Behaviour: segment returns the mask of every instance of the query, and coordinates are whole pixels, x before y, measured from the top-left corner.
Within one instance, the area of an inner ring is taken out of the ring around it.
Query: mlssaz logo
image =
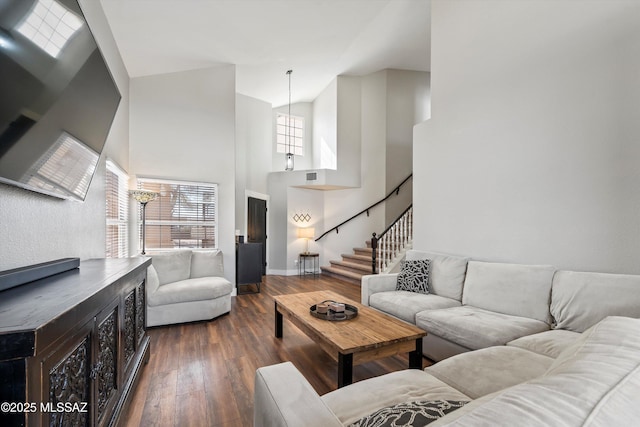
[[[53,402],[42,402],[41,405],[41,412],[56,413],[73,412],[84,413],[88,412],[88,402],[58,402],[54,404]]]

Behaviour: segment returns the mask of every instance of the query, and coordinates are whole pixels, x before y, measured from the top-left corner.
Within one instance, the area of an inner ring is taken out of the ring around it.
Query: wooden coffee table
[[[275,296],[275,337],[283,338],[283,321],[285,317],[314,341],[338,363],[338,388],[352,383],[353,366],[377,359],[409,352],[409,368],[422,369],[422,338],[426,335],[425,331],[411,324],[345,298],[335,292],[327,291],[315,291],[317,292],[301,293]],[[310,315],[310,307],[325,300],[331,300],[350,304],[358,308],[358,315],[352,319],[341,321],[328,321]]]

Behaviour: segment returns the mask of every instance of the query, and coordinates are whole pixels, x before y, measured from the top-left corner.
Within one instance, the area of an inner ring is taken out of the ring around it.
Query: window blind
[[[118,258],[129,257],[128,239],[129,232],[128,225],[129,205],[128,182],[130,177],[112,161],[107,158],[106,168],[106,257],[111,258]]]
[[[146,205],[146,249],[191,248],[217,248],[217,204],[218,188],[217,184],[209,183],[177,181],[140,178],[138,182],[138,188],[159,193],[158,198]],[[140,206],[139,215],[139,227],[142,223],[142,210]]]

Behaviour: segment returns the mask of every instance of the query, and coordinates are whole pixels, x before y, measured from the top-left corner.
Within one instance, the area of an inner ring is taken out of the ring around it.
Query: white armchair
[[[147,326],[154,326],[212,319],[219,316],[230,312],[231,306],[231,295],[233,288],[231,282],[224,278],[222,252],[217,250],[193,250],[186,249],[148,254],[152,259],[152,264],[147,271]]]

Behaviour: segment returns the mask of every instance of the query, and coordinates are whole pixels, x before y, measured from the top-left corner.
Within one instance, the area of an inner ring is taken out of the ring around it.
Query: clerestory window
[[[303,156],[304,154],[304,117],[290,116],[279,112],[276,117],[276,149],[278,153],[288,153],[290,152],[296,155]]]

